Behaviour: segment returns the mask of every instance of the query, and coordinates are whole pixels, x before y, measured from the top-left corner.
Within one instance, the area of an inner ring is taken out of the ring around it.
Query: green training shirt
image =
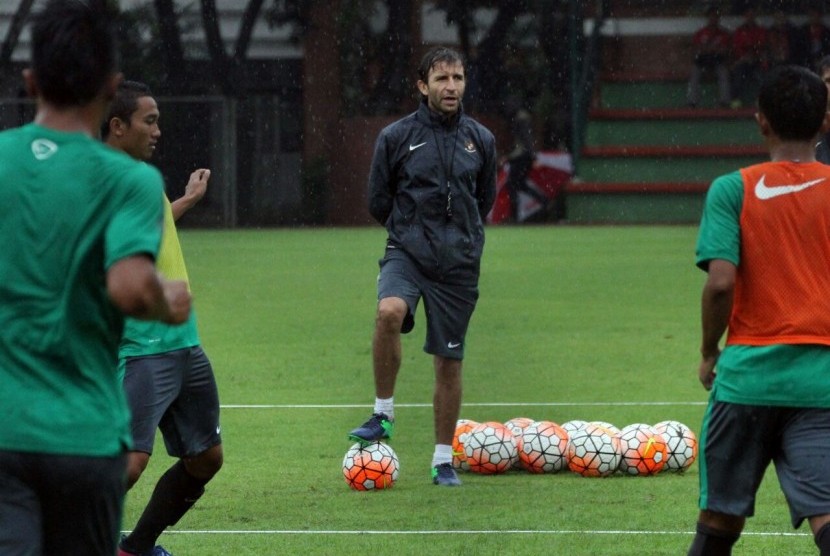
[[[171,325],[161,322],[126,319],[124,332],[119,352],[119,358],[153,355],[200,345],[194,311],[191,311],[188,321],[179,325]],[[156,262],[157,269],[165,278],[169,279],[189,281],[179,241],[170,203],[163,195],[164,213],[163,238]],[[119,374],[123,375],[124,365],[119,366]]]
[[[158,171],[79,133],[63,133],[31,124],[0,133],[0,235],[3,239],[0,264],[0,450],[88,456],[114,456],[130,446],[129,417],[122,386],[117,379],[117,352],[124,319],[109,299],[105,285],[106,269],[122,258],[145,253],[155,257],[161,240],[163,187]]]
[[[804,407],[830,407],[830,347],[815,345],[789,345],[777,344],[768,346],[728,345],[724,348],[717,362],[715,385],[711,394],[714,400],[741,404]],[[715,179],[708,191],[696,248],[696,264],[703,269],[708,268],[708,262],[714,259],[722,259],[740,265],[740,217],[742,210],[744,189],[741,173],[734,172]]]

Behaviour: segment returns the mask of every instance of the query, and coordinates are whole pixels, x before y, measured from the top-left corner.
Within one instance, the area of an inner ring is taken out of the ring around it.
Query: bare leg
[[[373,342],[373,366],[376,396],[380,398],[389,398],[393,396],[397,376],[401,363],[401,325],[408,310],[406,303],[403,299],[394,297],[381,299],[378,306]]]
[[[444,444],[451,445],[460,411],[462,395],[462,360],[450,359],[439,356],[434,356],[435,378],[435,388],[433,401],[436,444]]]

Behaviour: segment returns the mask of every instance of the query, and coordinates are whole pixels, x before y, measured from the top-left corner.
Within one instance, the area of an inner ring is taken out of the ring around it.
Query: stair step
[[[660,121],[673,120],[714,120],[751,119],[754,123],[754,115],[756,111],[754,108],[741,108],[737,109],[725,108],[699,108],[677,107],[675,108],[603,108],[593,109],[590,113],[590,121],[603,120],[619,121],[636,120],[656,120]]]
[[[678,158],[725,157],[743,157],[756,156],[761,157],[767,155],[767,150],[761,145],[755,144],[751,145],[699,145],[695,146],[651,145],[623,145],[601,146],[587,146],[582,149],[582,157],[606,158],[611,157],[655,157]]]
[[[666,181],[660,182],[588,182],[576,180],[566,185],[566,192],[570,194],[592,195],[617,194],[702,194],[708,190],[709,182],[670,182]]]

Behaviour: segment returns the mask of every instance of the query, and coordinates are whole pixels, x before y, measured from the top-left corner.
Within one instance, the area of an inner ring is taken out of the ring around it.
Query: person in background
[[[394,425],[394,390],[401,363],[401,334],[412,331],[417,304],[423,298],[427,324],[425,351],[433,356],[435,383],[433,403],[436,446],[432,458],[432,481],[436,485],[453,486],[461,484],[452,466],[452,443],[462,398],[462,363],[467,329],[479,295],[478,284],[484,241],[483,223],[494,202],[497,163],[494,135],[462,111],[466,80],[464,60],[458,51],[438,46],[427,52],[419,65],[417,86],[422,99],[417,111],[383,129],[377,139],[369,179],[369,211],[376,220],[387,228],[388,236],[378,279],[378,301],[372,349],[375,391],[374,412],[367,422],[348,433],[350,440],[364,443],[391,438]]]
[[[710,395],[701,430],[699,512],[695,537],[688,552],[689,556],[728,556],[744,527],[746,518],[753,515],[757,491],[770,463],[774,464],[778,480],[788,504],[794,529],[807,520],[821,555],[830,555],[830,474],[826,473],[830,454],[830,302],[830,273],[826,270],[830,254],[830,241],[823,232],[830,221],[830,168],[814,159],[814,145],[821,130],[830,124],[827,86],[811,70],[798,66],[779,66],[766,75],[759,92],[757,121],[771,160],[716,178],[707,193],[697,244],[696,265],[708,273],[701,297],[701,357],[697,376]],[[725,348],[718,345],[725,333]]]
[[[0,228],[4,244],[0,257],[0,400],[3,423],[0,429],[0,555],[114,555],[122,518],[127,450],[131,445],[128,410],[117,371],[117,352],[125,316],[178,324],[188,320],[191,299],[184,282],[163,280],[153,265],[161,239],[163,181],[156,170],[108,148],[97,140],[99,127],[120,80],[112,19],[104,1],[50,0],[35,16],[31,28],[32,66],[23,72],[26,89],[37,101],[34,122],[0,133]]]
[[[808,19],[806,23],[800,30],[800,63],[806,67],[810,68],[814,68],[824,56],[830,55],[830,29],[825,24],[823,18],[823,10],[816,6],[811,6],[807,12]]]
[[[523,192],[533,197],[543,205],[547,205],[547,198],[527,185],[528,175],[533,166],[535,155],[533,131],[533,123],[531,113],[523,106],[519,97],[512,95],[505,101],[505,112],[509,120],[513,146],[512,150],[502,157],[501,163],[510,165],[505,185],[509,195],[512,213],[512,221],[518,223],[521,219],[521,200],[520,193]]]
[[[799,53],[799,30],[790,22],[786,12],[781,9],[777,9],[774,14],[772,24],[768,29],[767,34],[768,40],[769,62],[770,67],[798,63]]]
[[[155,542],[164,530],[178,521],[204,493],[204,487],[222,467],[223,455],[220,433],[218,391],[211,363],[200,345],[195,314],[191,313],[186,323],[175,326],[127,319],[119,352],[119,367],[132,416],[132,434],[135,442],[128,459],[128,489],[136,483],[147,466],[152,453],[157,427],[161,430],[168,454],[178,459],[160,478],[142,515],[133,530],[120,543],[119,556],[136,555],[164,556],[170,554]],[[124,81],[119,87],[102,128],[102,139],[110,146],[141,162],[152,157],[161,134],[159,126],[160,111],[149,87],[140,82]],[[164,194],[164,235],[157,262],[158,271],[165,276],[189,282],[175,222],[204,196],[211,171],[200,167],[192,173],[183,196],[171,203]]]
[[[687,90],[687,102],[690,107],[698,107],[701,100],[701,80],[705,72],[713,72],[717,79],[719,106],[728,107],[731,99],[729,76],[729,70],[731,43],[731,36],[728,30],[720,24],[719,9],[711,4],[706,10],[707,24],[696,32],[693,36],[694,59]]]
[[[756,96],[761,77],[768,65],[768,54],[767,31],[757,23],[755,9],[751,7],[744,10],[744,21],[733,33],[731,82],[732,108],[738,108],[751,105]]]

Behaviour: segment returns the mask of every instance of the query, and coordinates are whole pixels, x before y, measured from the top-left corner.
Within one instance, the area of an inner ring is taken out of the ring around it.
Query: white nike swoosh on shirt
[[[409,148],[410,152],[426,144],[426,142],[425,142],[415,145],[411,145],[410,143]]]
[[[823,182],[827,178],[822,178],[794,185],[767,186],[765,183],[765,175],[762,175],[755,187],[755,195],[762,200],[766,200],[783,195],[801,191]]]

